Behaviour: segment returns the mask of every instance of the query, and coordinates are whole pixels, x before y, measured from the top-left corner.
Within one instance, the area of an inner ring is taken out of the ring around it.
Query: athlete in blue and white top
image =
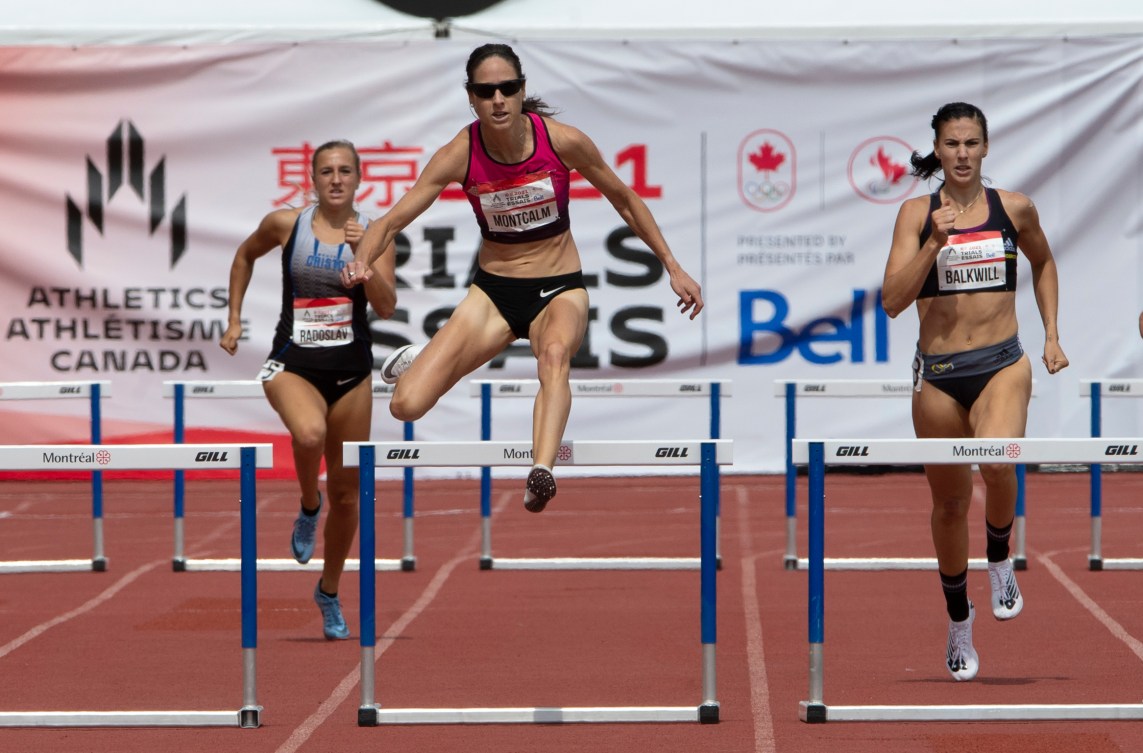
[[[934,195],[907,199],[899,210],[884,276],[882,305],[893,318],[915,303],[921,326],[914,365],[913,423],[917,437],[937,438],[982,437],[1012,438],[1024,436],[1032,384],[1032,367],[1019,341],[1015,301],[1017,249],[1031,264],[1032,285],[1044,331],[1042,362],[1051,375],[1069,365],[1058,340],[1058,270],[1032,201],[1022,194],[984,187],[981,168],[989,147],[986,116],[972,104],[957,102],[942,106],[932,120],[935,147],[928,156],[913,153],[913,174],[926,179],[943,170],[944,182]],[[972,644],[973,607],[967,598],[968,513],[973,491],[971,466],[932,465],[925,468],[932,495],[931,528],[949,619],[946,665],[955,680],[971,680],[979,669],[979,658]],[[1016,617],[1024,604],[1009,558],[1009,540],[1014,520],[1017,484],[1014,465],[979,465],[984,483],[988,566],[993,616],[1002,621]]]
[[[291,435],[295,468],[301,491],[301,509],[294,524],[290,547],[297,562],[307,563],[314,553],[317,524],[323,501],[318,483],[323,455],[326,463],[329,510],[324,531],[324,566],[313,596],[323,615],[323,632],[329,640],[349,637],[337,595],[340,578],[357,529],[357,473],[342,466],[342,442],[369,440],[372,409],[372,355],[366,301],[382,319],[392,316],[396,303],[394,254],[387,254],[377,262],[366,285],[350,287],[342,283],[340,273],[364,234],[367,219],[355,210],[353,200],[361,179],[360,159],[352,143],[334,140],[317,148],[312,159],[313,183],[318,202],[303,209],[281,209],[267,214],[254,232],[238,247],[230,272],[228,327],[219,345],[233,356],[243,335],[241,308],[257,260],[279,246],[282,250],[282,307],[270,355],[259,374],[266,395]]]

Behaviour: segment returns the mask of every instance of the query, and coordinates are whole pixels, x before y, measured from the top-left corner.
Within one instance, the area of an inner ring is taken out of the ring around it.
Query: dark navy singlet
[[[1018,232],[1004,209],[998,191],[985,188],[989,216],[985,223],[977,227],[950,231],[947,245],[941,249],[924,282],[918,298],[924,298],[967,293],[1015,291],[1017,279],[1017,246]],[[921,246],[929,239],[932,230],[931,214],[941,206],[940,189],[930,196],[929,213],[919,237]]]
[[[372,369],[372,351],[364,289],[361,285],[346,289],[341,283],[340,270],[354,255],[348,244],[328,244],[320,242],[313,234],[312,222],[316,204],[301,211],[282,253],[282,305],[270,358],[286,364],[316,369]],[[356,220],[365,227],[368,219],[359,213]]]

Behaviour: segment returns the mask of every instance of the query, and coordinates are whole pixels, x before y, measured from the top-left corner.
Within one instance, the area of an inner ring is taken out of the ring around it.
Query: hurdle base
[[[1014,556],[1012,560],[1013,569],[1017,571],[1026,571],[1028,566],[1027,559],[1022,556]]]
[[[701,705],[698,710],[699,722],[703,724],[717,724],[719,721],[719,711],[720,707],[717,702],[709,702]]]
[[[249,729],[257,728],[261,726],[260,718],[263,706],[246,706],[239,710],[239,727]]]
[[[359,727],[374,727],[378,726],[378,706],[368,705],[370,706],[360,706],[357,715],[357,723]]]
[[[481,557],[479,563],[479,569],[483,571],[492,570],[493,568],[493,559],[490,557]]]
[[[799,717],[801,721],[808,723],[823,723],[827,721],[827,707],[824,703],[816,702],[802,701],[799,705]]]
[[[172,561],[172,572],[185,572],[187,568],[187,560],[184,558],[173,558]]]
[[[799,561],[798,556],[786,555],[783,560],[783,569],[788,570],[797,570],[799,567]]]
[[[92,559],[91,568],[93,572],[105,572],[108,568],[108,561],[106,557],[98,557]]]
[[[1089,556],[1088,563],[1089,571],[1103,571],[1103,561],[1101,557],[1097,557]]]
[[[416,557],[403,557],[400,562],[400,567],[401,571],[408,572],[416,571]]]

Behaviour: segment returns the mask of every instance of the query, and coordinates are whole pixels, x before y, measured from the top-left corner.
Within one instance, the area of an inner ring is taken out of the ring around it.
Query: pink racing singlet
[[[487,152],[480,133],[479,120],[470,124],[470,153],[468,173],[463,186],[485,239],[508,244],[533,242],[557,236],[569,229],[569,170],[553,149],[546,125],[541,117],[534,113],[526,113],[533,128],[533,153],[520,163],[506,164],[494,160]]]

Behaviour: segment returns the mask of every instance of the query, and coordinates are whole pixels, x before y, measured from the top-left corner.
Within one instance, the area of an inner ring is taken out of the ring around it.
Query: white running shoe
[[[380,373],[382,381],[388,384],[395,384],[400,376],[406,372],[414,360],[424,348],[425,344],[414,345],[410,344],[396,349],[386,359],[383,363]]]
[[[1016,581],[1011,560],[1005,560],[997,563],[988,562],[988,571],[991,590],[992,611],[997,620],[1008,620],[1014,618],[1021,612],[1023,605],[1022,596]]]
[[[972,680],[977,674],[979,667],[979,657],[972,644],[972,626],[975,615],[975,608],[970,601],[968,618],[960,622],[949,621],[947,644],[947,656],[946,663],[948,670],[954,679],[958,682]]]

